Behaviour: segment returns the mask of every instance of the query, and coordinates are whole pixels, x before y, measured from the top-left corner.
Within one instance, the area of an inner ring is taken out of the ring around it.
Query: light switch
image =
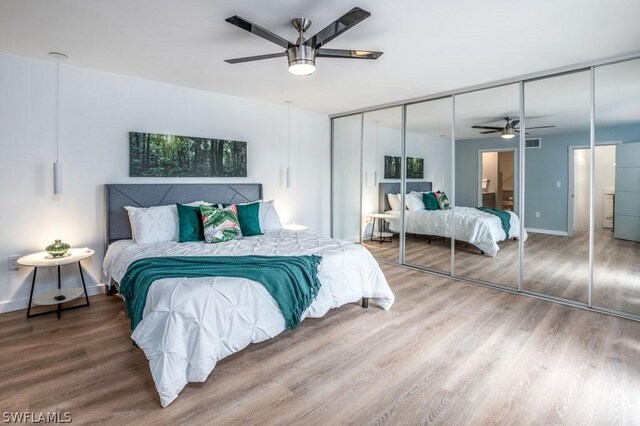
[[[540,218],[541,217],[541,213],[539,212],[535,212],[535,214],[536,218]]]
[[[556,187],[559,188],[561,187],[561,182],[559,181],[556,182]]]

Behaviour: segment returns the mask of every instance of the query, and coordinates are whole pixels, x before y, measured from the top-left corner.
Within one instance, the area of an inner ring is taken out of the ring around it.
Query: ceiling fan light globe
[[[312,62],[304,61],[300,61],[297,63],[290,64],[288,69],[290,73],[299,76],[306,76],[311,74],[315,71],[316,67]]]
[[[501,138],[506,139],[511,139],[515,137],[515,134],[509,133],[503,133],[502,135],[501,133]]]

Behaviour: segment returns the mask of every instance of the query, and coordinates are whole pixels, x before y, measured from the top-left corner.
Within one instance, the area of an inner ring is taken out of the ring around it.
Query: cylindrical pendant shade
[[[53,166],[53,174],[54,190],[54,194],[62,194],[62,166],[60,162],[56,161]]]
[[[292,186],[292,181],[291,168],[289,167],[287,167],[286,172],[286,186],[287,188],[291,188]]]

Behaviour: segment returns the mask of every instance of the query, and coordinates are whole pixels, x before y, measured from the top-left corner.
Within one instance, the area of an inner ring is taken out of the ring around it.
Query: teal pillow
[[[427,193],[423,193],[423,201],[426,210],[437,210],[439,209],[439,205],[438,200],[436,196],[433,192],[425,192]]]
[[[243,236],[255,236],[263,234],[260,225],[259,215],[260,207],[260,202],[255,202],[255,203],[236,205],[237,212],[240,228]]]
[[[191,206],[179,204],[176,204],[178,212],[179,224],[179,237],[178,241],[182,243],[185,242],[204,241],[204,232],[202,218],[200,208],[199,206]]]

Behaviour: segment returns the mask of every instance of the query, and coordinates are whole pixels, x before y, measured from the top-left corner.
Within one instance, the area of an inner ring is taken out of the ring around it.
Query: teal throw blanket
[[[227,256],[191,257],[187,256],[171,257],[154,257],[137,260],[130,265],[120,283],[120,291],[125,300],[126,309],[131,321],[131,330],[135,329],[142,318],[150,285],[157,280],[166,278],[225,277],[245,278],[261,283],[276,301],[285,319],[287,329],[291,330],[298,327],[302,315],[316,297],[321,285],[317,275],[318,266],[322,260],[321,256],[312,255],[310,256]]]
[[[498,209],[494,209],[485,207],[477,207],[477,209],[494,215],[498,217],[501,221],[501,225],[505,233],[507,239],[509,238],[510,232],[510,213],[507,211]]]

